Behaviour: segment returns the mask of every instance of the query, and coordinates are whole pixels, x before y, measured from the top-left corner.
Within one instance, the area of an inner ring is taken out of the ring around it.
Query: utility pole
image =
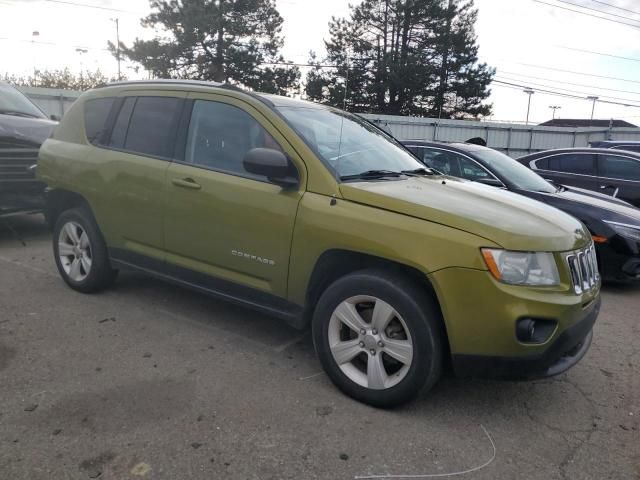
[[[528,103],[526,119],[526,125],[530,124],[529,123],[529,119],[531,103],[531,98],[535,91],[529,88],[527,88],[522,91],[527,94],[528,94],[529,98],[528,99]]]
[[[118,80],[121,80],[121,59],[120,50],[119,27],[119,18],[115,17],[117,18],[111,18],[111,20],[115,23],[116,29],[116,54],[118,74],[117,75]]]
[[[552,119],[555,119],[556,111],[562,108],[561,106],[549,106],[549,108],[553,110],[553,114]]]
[[[84,68],[83,61],[83,55],[87,53],[89,51],[86,49],[80,48],[76,48],[76,52],[80,54],[80,89],[84,91],[84,83],[83,72]]]
[[[595,119],[594,118],[595,108],[597,100],[598,102],[599,97],[595,96],[590,96],[586,98],[594,103],[592,105],[591,120]]]
[[[32,31],[32,42],[31,40],[32,45],[33,67],[33,86],[37,86],[37,69],[36,62],[35,43],[35,39],[40,35],[39,31]]]

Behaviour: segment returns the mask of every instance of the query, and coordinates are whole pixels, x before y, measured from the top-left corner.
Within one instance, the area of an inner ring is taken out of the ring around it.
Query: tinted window
[[[107,120],[110,112],[115,100],[113,97],[88,100],[85,104],[84,110],[85,116],[85,130],[88,141],[95,145],[99,144],[107,126]]]
[[[536,173],[510,157],[498,151],[487,148],[477,147],[473,152],[474,157],[481,159],[483,164],[488,166],[491,172],[503,179],[511,188],[525,190],[551,193],[557,191],[554,187]],[[466,148],[472,148],[471,146]]]
[[[122,105],[112,131],[109,146],[116,148],[124,148],[129,123],[136,99],[135,97],[128,97]]]
[[[611,155],[601,155],[599,159],[599,164],[600,176],[619,179],[632,180],[640,180],[640,161],[634,159]]]
[[[443,174],[454,176],[461,176],[461,172],[459,166],[459,160],[462,156],[453,152],[437,149],[432,149],[425,147],[418,147],[417,157],[427,166],[434,169]]]
[[[536,160],[533,162],[535,167],[533,168],[545,170],[549,168],[549,159],[539,159],[541,160]]]
[[[549,164],[548,169],[554,171],[587,175],[595,175],[595,155],[591,154],[564,154],[555,156],[549,158]]]
[[[253,117],[239,108],[226,104],[217,102],[197,100],[194,104],[187,139],[185,162],[231,173],[238,173],[255,179],[257,175],[251,174],[244,169],[243,160],[247,152],[254,148],[268,148],[282,150],[273,138]]]
[[[138,97],[130,120],[124,148],[130,151],[146,155],[166,157],[172,157],[173,140],[175,132],[175,122],[181,102],[179,98],[161,97]]]
[[[476,163],[464,157],[459,157],[459,166],[461,174],[460,176],[463,178],[475,181],[487,178],[490,178],[490,176],[486,170],[485,170]]]

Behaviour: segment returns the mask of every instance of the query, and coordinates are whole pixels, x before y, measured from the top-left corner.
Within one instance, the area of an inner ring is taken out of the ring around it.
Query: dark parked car
[[[640,208],[640,154],[628,151],[597,148],[575,148],[544,151],[519,158],[519,162],[538,173],[545,178],[560,184],[578,187],[603,193],[626,201]]]
[[[618,199],[592,191],[550,183],[535,173],[509,157],[497,151],[481,146],[466,144],[448,144],[412,141],[405,141],[405,146],[415,154],[427,166],[446,174],[509,190],[555,207],[568,213],[582,221],[589,229],[596,245],[600,268],[603,278],[610,281],[625,281],[640,279],[640,209]]]
[[[590,145],[593,148],[598,148],[620,150],[624,150],[629,151],[636,152],[640,153],[640,141],[619,141],[601,141],[591,142]]]
[[[57,123],[48,118],[41,110],[19,91],[6,83],[0,82],[0,215],[21,211],[42,209],[44,199],[44,184],[35,178],[35,168],[39,147],[50,134]]]

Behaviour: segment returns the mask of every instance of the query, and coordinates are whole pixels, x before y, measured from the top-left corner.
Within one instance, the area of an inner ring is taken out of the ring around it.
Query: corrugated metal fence
[[[502,151],[513,157],[518,157],[537,151],[555,148],[580,147],[588,146],[589,142],[603,140],[640,140],[640,128],[615,128],[611,129],[591,128],[569,128],[528,126],[515,124],[457,120],[444,120],[413,117],[368,114],[363,116],[374,122],[401,140],[424,140],[450,142],[463,142],[472,138],[479,137],[485,140],[488,146]],[[70,90],[54,89],[35,87],[20,87],[20,89],[49,115],[62,116],[82,92]]]
[[[500,150],[513,157],[518,157],[541,150],[576,147],[588,147],[590,142],[602,140],[633,140],[640,141],[640,128],[614,128],[610,129],[594,128],[570,128],[529,126],[514,124],[456,120],[442,120],[426,118],[367,114],[362,116],[374,122],[400,140],[418,140],[452,142],[463,142],[476,137],[484,139],[489,147]]]

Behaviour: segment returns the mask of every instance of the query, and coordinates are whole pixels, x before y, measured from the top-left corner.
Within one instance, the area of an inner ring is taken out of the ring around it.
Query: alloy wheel
[[[59,234],[58,241],[58,252],[60,263],[64,271],[70,279],[76,282],[82,282],[90,274],[92,263],[92,255],[91,244],[87,233],[82,226],[75,222],[70,221],[64,224]]]
[[[413,342],[407,325],[402,317],[391,305],[380,299],[372,296],[361,295],[346,299],[336,307],[330,319],[328,335],[329,347],[335,361],[341,370],[350,380],[363,387],[378,390],[390,388],[398,384],[407,375],[413,359]]]

